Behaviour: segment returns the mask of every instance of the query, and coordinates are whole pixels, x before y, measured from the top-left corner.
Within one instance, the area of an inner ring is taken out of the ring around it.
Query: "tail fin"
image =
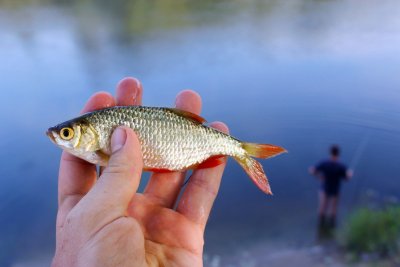
[[[284,148],[277,146],[266,144],[246,143],[242,143],[242,148],[251,156],[237,157],[236,159],[257,186],[260,189],[264,192],[273,195],[266,175],[261,164],[254,159],[250,157],[265,158],[269,158],[285,152],[287,151]]]
[[[250,156],[258,158],[269,158],[285,152],[288,152],[283,148],[278,146],[267,144],[247,143],[242,143],[243,148]]]
[[[268,194],[272,195],[272,193],[268,180],[261,164],[257,161],[250,157],[244,157],[242,158],[235,158],[238,162],[250,177],[257,187],[265,193]]]

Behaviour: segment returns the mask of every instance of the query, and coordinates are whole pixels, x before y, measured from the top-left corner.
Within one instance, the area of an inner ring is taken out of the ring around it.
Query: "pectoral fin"
[[[95,158],[97,162],[96,164],[100,165],[101,166],[107,166],[109,159],[109,155],[108,155],[102,151],[101,150],[97,150],[97,151],[93,153],[93,158]]]

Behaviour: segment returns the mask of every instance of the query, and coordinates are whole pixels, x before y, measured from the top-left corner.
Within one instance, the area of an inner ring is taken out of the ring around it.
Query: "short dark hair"
[[[330,149],[330,154],[333,156],[339,156],[340,152],[340,149],[338,145],[332,145]]]

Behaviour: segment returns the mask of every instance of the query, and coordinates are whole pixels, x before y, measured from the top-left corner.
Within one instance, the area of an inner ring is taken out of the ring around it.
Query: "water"
[[[290,150],[288,154],[263,162],[274,192],[273,198],[258,191],[235,162],[229,162],[207,229],[205,251],[209,255],[234,253],[258,242],[310,244],[314,237],[317,181],[307,174],[307,168],[326,156],[329,144],[338,143],[343,147],[343,160],[355,169],[354,180],[344,186],[340,216],[344,216],[360,203],[362,194],[371,189],[383,196],[400,196],[398,182],[400,170],[398,155],[400,140],[400,77],[398,73],[400,62],[400,3],[396,1],[342,1],[205,1],[199,3],[188,1],[116,1],[112,5],[104,1],[4,1],[0,3],[0,86],[2,94],[0,144],[0,161],[3,174],[0,179],[0,266],[7,266],[26,261],[48,261],[54,250],[54,227],[57,204],[57,175],[60,150],[50,143],[43,133],[47,127],[76,115],[89,96],[100,89],[114,93],[115,84],[124,76],[138,77],[144,85],[144,101],[145,105],[168,106],[173,104],[175,95],[182,89],[193,88],[203,97],[203,116],[210,121],[219,120],[228,124],[232,134],[244,140],[278,144]]]

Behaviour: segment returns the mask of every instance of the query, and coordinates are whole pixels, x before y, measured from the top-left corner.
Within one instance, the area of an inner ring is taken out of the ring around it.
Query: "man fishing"
[[[318,215],[319,217],[318,228],[323,231],[327,229],[332,231],[336,226],[336,216],[341,184],[342,180],[349,180],[352,176],[352,171],[339,161],[340,149],[338,145],[332,145],[330,149],[330,159],[322,161],[309,169],[310,174],[317,176],[321,181],[321,186],[319,194],[319,204]]]

